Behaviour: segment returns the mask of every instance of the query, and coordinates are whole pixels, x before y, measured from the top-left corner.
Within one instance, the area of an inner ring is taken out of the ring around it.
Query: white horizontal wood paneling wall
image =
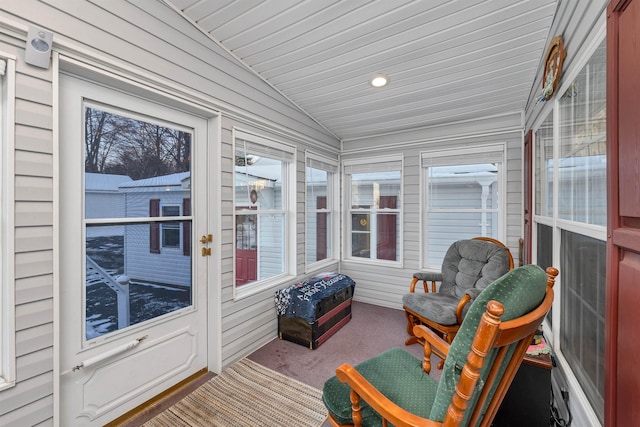
[[[460,123],[378,137],[370,141],[366,140],[352,141],[348,143],[349,149],[345,149],[342,160],[366,157],[373,151],[376,155],[391,155],[402,153],[404,157],[403,220],[403,259],[401,268],[388,268],[367,264],[345,261],[341,263],[341,272],[350,276],[357,282],[354,298],[360,301],[400,309],[402,308],[401,297],[407,292],[413,273],[420,270],[422,237],[421,221],[422,217],[420,174],[420,152],[428,149],[462,147],[500,143],[506,144],[507,152],[505,170],[508,181],[506,191],[506,238],[503,242],[510,248],[517,264],[518,248],[518,240],[522,235],[522,161],[521,157],[522,145],[521,114],[514,114],[508,118],[501,116],[492,121],[488,119],[483,121]],[[446,135],[460,135],[451,137],[443,137]]]
[[[233,205],[234,183],[234,163],[232,129],[237,126],[261,136],[297,146],[296,159],[296,198],[295,202],[296,234],[296,278],[282,284],[279,288],[293,284],[308,276],[305,272],[305,229],[304,225],[305,163],[304,153],[307,148],[331,158],[337,158],[337,154],[313,145],[260,128],[256,128],[228,117],[223,117],[222,124],[222,225],[221,247],[222,261],[222,318],[223,366],[226,366],[265,344],[277,336],[277,322],[274,301],[274,294],[277,288],[272,288],[241,299],[233,300],[234,273],[233,269],[234,237],[234,209]],[[331,265],[324,265],[322,271],[338,271],[338,262]]]
[[[0,425],[43,425],[52,424],[53,408],[53,320],[53,166],[52,143],[52,80],[50,71],[26,66],[22,60],[24,54],[22,49],[23,41],[13,40],[3,36],[0,42],[0,50],[13,54],[17,57],[15,127],[15,204],[14,208],[15,222],[15,315],[16,337],[16,386],[0,392]]]
[[[304,150],[311,147],[318,152],[337,159],[340,145],[338,140],[170,8],[155,0],[115,0],[110,2],[73,0],[23,0],[3,4],[0,14],[0,49],[19,58],[16,86],[16,174],[15,178],[16,254],[15,258],[17,331],[16,342],[18,385],[0,393],[0,425],[53,425],[53,356],[54,352],[53,285],[53,150],[52,69],[45,70],[25,65],[22,61],[26,25],[33,24],[54,31],[54,50],[78,60],[119,69],[127,78],[127,69],[132,75],[143,76],[169,93],[176,91],[200,104],[220,111],[224,117],[222,155],[222,200],[212,204],[221,208],[223,245],[222,274],[222,349],[224,366],[238,359],[277,336],[273,297],[274,289],[237,301],[232,299],[233,267],[233,154],[231,144],[231,128],[239,126],[299,145],[297,164],[302,166]],[[304,252],[297,252],[297,267],[301,279],[304,269]],[[298,224],[297,248],[303,247],[304,225]],[[303,204],[297,203],[297,222],[304,218]],[[304,188],[304,168],[299,176],[298,188]]]

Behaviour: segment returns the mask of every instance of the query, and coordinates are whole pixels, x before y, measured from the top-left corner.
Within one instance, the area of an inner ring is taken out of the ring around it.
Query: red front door
[[[257,215],[238,215],[236,218],[236,285],[242,285],[257,280]]]

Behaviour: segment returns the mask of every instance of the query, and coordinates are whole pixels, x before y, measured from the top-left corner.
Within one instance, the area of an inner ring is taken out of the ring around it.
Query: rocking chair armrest
[[[413,329],[414,335],[420,339],[424,339],[425,346],[430,346],[440,358],[444,360],[447,356],[449,351],[450,345],[433,331],[425,326],[423,325],[416,325]]]
[[[464,307],[472,300],[472,298],[467,292],[460,300],[456,308],[456,319],[459,326],[462,322],[463,318],[462,314],[463,314]]]
[[[400,427],[418,426],[431,427],[440,427],[444,424],[420,417],[405,410],[394,403],[380,392],[369,382],[352,366],[346,363],[339,366],[336,370],[336,376],[342,382],[350,386],[352,393],[352,400],[354,391],[361,399],[364,400],[379,414],[394,425]]]
[[[441,282],[443,277],[441,272],[418,272],[413,274],[413,279],[410,286],[410,292],[414,294],[416,285],[420,281],[422,281],[425,293],[430,292],[427,286],[427,282],[431,281],[431,292],[436,292],[436,282]]]

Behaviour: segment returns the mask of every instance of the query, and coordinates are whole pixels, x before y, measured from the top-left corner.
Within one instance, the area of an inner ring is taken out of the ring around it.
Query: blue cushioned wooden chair
[[[450,344],[422,325],[416,326],[416,332],[425,342],[424,361],[420,360],[401,348],[394,348],[361,363],[355,367],[343,363],[336,371],[336,376],[324,383],[323,400],[328,410],[330,423],[335,426],[386,426],[388,422],[396,426],[489,426],[494,417],[505,394],[522,361],[533,336],[550,308],[553,300],[553,285],[558,269],[548,268],[546,274],[539,266],[527,265],[511,271],[491,284],[472,304],[454,341]],[[441,379],[436,382],[429,374],[432,348],[446,357]]]
[[[445,255],[440,272],[416,272],[410,285],[410,292],[404,295],[402,300],[407,320],[407,331],[409,337],[404,344],[424,343],[413,333],[415,325],[424,325],[439,333],[444,340],[450,343],[454,338],[471,303],[489,284],[503,275],[515,266],[510,250],[500,241],[487,237],[476,237],[472,239],[455,241],[448,249]],[[421,281],[425,292],[416,292],[416,286]]]

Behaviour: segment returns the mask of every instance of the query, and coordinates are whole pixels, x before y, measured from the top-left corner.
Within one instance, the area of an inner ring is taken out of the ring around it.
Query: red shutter
[[[328,217],[326,212],[320,212],[316,214],[316,261],[327,259],[327,233],[328,229],[327,222]],[[317,196],[317,209],[326,209],[327,205],[326,200],[326,196]]]
[[[150,253],[160,254],[160,224],[156,222],[150,222]],[[160,199],[150,199],[149,204],[149,217],[160,217]]]
[[[183,256],[191,256],[191,221],[183,221],[183,236],[182,234],[183,241]],[[183,216],[191,216],[191,205],[190,198],[183,198]]]
[[[396,214],[391,215],[379,214],[377,217],[377,259],[382,259],[386,260],[397,261],[397,237]],[[382,209],[397,209],[397,196],[380,196],[379,203],[379,208]]]

